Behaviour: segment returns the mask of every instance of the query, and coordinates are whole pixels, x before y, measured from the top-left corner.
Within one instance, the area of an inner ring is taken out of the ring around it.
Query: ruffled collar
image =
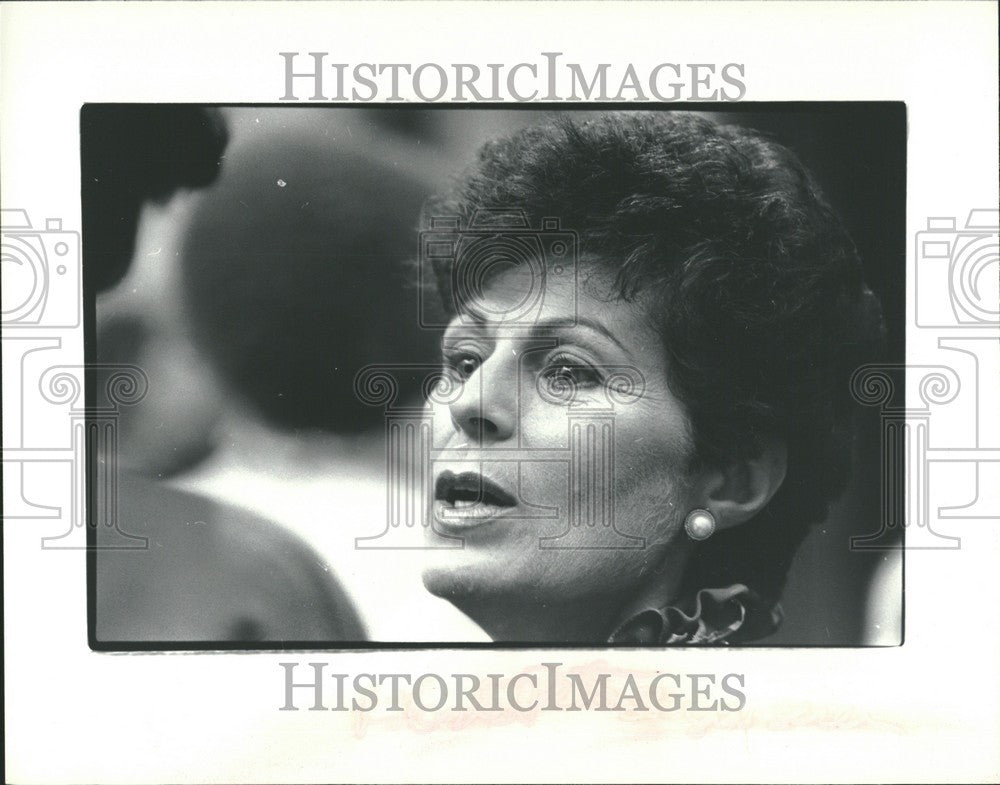
[[[725,645],[745,643],[765,637],[777,630],[784,616],[779,604],[767,602],[743,583],[723,588],[706,588],[677,602],[661,607],[640,603],[632,606],[608,638],[608,642],[614,644],[653,645]]]

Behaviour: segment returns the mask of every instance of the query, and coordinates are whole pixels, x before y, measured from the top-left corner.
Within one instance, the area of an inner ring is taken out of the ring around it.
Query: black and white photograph
[[[873,363],[902,361],[906,115],[901,103],[742,105],[740,111],[612,106],[600,109],[90,105],[81,108],[83,264],[95,396],[129,376],[137,390],[117,411],[115,440],[90,454],[95,550],[91,558],[91,632],[94,648],[292,648],[449,644],[646,646],[755,644],[833,646],[897,645],[903,640],[901,558],[864,546],[902,540],[902,527],[881,531],[884,474],[882,422],[869,400]]]
[[[32,785],[156,785],[160,783],[995,782],[1000,778],[1000,634],[990,596],[1000,552],[1000,171],[997,4],[983,1],[667,0],[656,2],[509,0],[93,2],[0,0],[0,203],[4,782]]]

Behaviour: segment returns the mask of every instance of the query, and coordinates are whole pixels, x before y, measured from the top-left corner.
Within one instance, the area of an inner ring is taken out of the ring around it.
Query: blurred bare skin
[[[150,379],[147,395],[135,406],[121,408],[118,423],[119,456],[123,468],[156,478],[170,477],[200,462],[215,446],[218,425],[223,414],[224,394],[215,370],[193,343],[180,289],[178,258],[185,229],[201,195],[184,190],[162,205],[148,201],[142,208],[134,258],[126,277],[112,289],[97,298],[97,362],[138,365]]]

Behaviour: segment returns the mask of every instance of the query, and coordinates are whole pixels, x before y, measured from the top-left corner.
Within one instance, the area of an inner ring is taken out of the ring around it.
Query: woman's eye
[[[557,360],[549,364],[544,373],[548,385],[555,390],[572,390],[599,385],[601,381],[597,372],[589,366],[578,362],[563,360]]]
[[[480,364],[480,358],[472,354],[464,353],[455,355],[446,358],[448,365],[457,372],[462,379],[468,379],[476,370]]]

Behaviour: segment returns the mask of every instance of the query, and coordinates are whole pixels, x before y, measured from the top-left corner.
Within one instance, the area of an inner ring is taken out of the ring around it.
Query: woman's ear
[[[735,461],[723,469],[708,470],[705,477],[702,506],[715,516],[718,528],[722,530],[742,523],[754,517],[765,507],[780,487],[785,478],[787,465],[787,447],[782,441],[767,438],[756,456]]]

